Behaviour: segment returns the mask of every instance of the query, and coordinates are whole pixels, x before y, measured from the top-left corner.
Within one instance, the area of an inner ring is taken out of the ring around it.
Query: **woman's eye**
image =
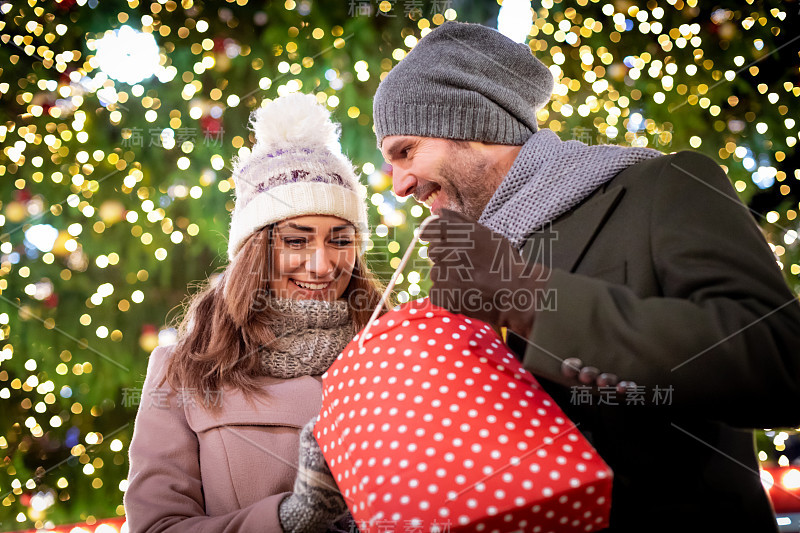
[[[294,247],[303,246],[301,245],[305,244],[305,239],[294,238],[287,238],[283,240],[286,245]]]

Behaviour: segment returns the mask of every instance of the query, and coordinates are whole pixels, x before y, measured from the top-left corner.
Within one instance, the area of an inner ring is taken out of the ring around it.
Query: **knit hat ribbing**
[[[330,113],[311,95],[295,93],[278,98],[251,113],[251,124],[256,140],[251,152],[235,160],[233,176],[236,193],[236,204],[232,215],[227,257],[232,261],[242,244],[252,233],[269,224],[301,215],[332,215],[348,221],[355,226],[361,253],[365,250],[365,242],[369,235],[367,216],[366,188],[360,184],[349,161],[340,151],[338,125],[331,121]]]
[[[536,113],[550,100],[555,81],[548,68],[532,54],[528,46],[513,41],[492,28],[480,25],[452,21],[444,24],[421,39],[403,60],[398,63],[380,83],[373,102],[373,111],[378,147],[387,135],[408,135],[489,142],[499,144],[522,145],[538,128]]]

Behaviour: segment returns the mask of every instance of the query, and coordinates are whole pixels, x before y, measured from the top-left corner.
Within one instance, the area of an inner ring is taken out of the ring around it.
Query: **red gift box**
[[[567,416],[523,367],[490,325],[434,306],[425,298],[396,307],[372,323],[360,350],[357,335],[323,377],[323,404],[314,432],[328,464],[357,523],[381,527],[380,531],[470,531],[501,532],[595,531],[608,527],[613,473]]]

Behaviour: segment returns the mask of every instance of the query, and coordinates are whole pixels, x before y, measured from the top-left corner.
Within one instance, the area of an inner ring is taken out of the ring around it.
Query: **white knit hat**
[[[252,233],[271,223],[302,215],[332,215],[346,220],[355,225],[360,253],[364,252],[368,232],[366,189],[359,181],[350,162],[342,153],[339,143],[339,126],[333,122],[327,109],[318,103],[313,95],[293,93],[274,100],[253,112],[250,119],[256,140],[251,153],[234,161],[233,177],[236,191],[236,202],[231,221],[228,251],[229,261],[233,259],[243,243]]]

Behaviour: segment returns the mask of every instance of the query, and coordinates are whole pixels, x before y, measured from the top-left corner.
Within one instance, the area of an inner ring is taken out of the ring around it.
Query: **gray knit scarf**
[[[261,368],[265,375],[286,379],[307,375],[320,375],[327,371],[336,358],[356,333],[349,312],[348,302],[344,300],[329,301],[317,300],[304,300],[285,298],[274,298],[269,301],[270,307],[278,314],[271,326],[277,337],[274,342],[261,348]]]
[[[536,230],[551,222],[577,205],[596,189],[626,168],[641,161],[663,155],[658,150],[610,145],[588,145],[576,140],[562,141],[552,130],[542,129],[532,135],[522,148],[508,173],[490,200],[478,221],[482,225],[504,236],[518,249],[524,245],[526,239]]]

